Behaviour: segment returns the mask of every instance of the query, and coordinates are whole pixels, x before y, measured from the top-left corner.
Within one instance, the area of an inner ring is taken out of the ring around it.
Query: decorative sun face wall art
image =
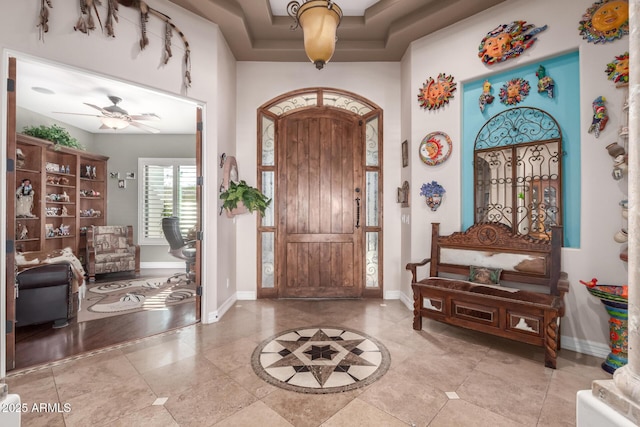
[[[499,96],[502,103],[508,105],[515,105],[523,101],[523,100],[529,93],[530,89],[530,85],[528,81],[522,78],[515,78],[510,80],[501,88]]]
[[[540,27],[536,27],[532,24],[526,24],[526,21],[515,21],[508,24],[504,24],[499,26],[487,33],[480,43],[478,55],[484,63],[488,65],[504,61],[508,59],[517,57],[534,44],[536,40],[535,35],[547,29],[547,25]]]
[[[440,73],[436,79],[431,77],[425,82],[418,95],[418,100],[421,107],[430,110],[439,108],[448,102],[453,97],[453,93],[456,89],[457,84],[453,80],[453,76]]]
[[[628,0],[602,0],[593,4],[585,13],[579,24],[579,31],[583,38],[592,43],[600,43],[611,42],[629,33],[629,9]]]
[[[615,84],[624,84],[629,82],[629,52],[626,52],[623,54],[615,57],[614,61],[608,63],[605,71],[608,76],[608,80],[612,80]]]

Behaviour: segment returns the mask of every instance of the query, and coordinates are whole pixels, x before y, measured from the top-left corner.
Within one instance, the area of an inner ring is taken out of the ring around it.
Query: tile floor
[[[30,409],[34,404],[49,403],[49,411],[23,413],[22,426],[251,426],[403,426],[575,426],[576,391],[591,388],[591,380],[612,378],[599,367],[602,360],[566,350],[560,352],[557,371],[544,367],[542,349],[425,320],[422,332],[412,330],[412,312],[399,301],[363,300],[321,301],[299,300],[237,301],[217,324],[196,325],[91,355],[25,372],[11,373],[7,379],[10,393],[18,393]],[[340,325],[369,334],[385,345],[391,356],[391,367],[383,377],[366,387],[337,394],[304,394],[277,388],[258,378],[251,368],[251,353],[264,340],[283,330],[313,325]]]

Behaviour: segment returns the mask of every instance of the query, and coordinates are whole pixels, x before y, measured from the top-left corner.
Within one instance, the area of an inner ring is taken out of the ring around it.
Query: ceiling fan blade
[[[57,114],[61,114],[78,115],[84,116],[99,117],[103,117],[102,115],[90,114],[81,113],[63,112],[55,112],[55,111],[51,113]]]
[[[133,120],[160,120],[160,117],[154,113],[143,113],[145,114],[133,115],[129,115],[129,117]]]
[[[84,103],[84,104],[93,108],[97,110],[102,112],[104,114],[109,114],[109,112],[103,108],[89,103]]]
[[[131,121],[130,124],[131,125],[152,133],[160,133],[160,131],[159,130],[141,123],[135,121]]]

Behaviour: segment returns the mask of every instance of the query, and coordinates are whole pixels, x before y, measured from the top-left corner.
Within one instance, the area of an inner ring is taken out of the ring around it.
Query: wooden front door
[[[363,267],[363,226],[360,214],[364,211],[363,180],[363,127],[360,118],[346,111],[324,108],[318,108],[288,115],[278,121],[278,159],[276,208],[279,213],[278,233],[276,238],[278,289],[278,297],[362,297],[364,276]]]

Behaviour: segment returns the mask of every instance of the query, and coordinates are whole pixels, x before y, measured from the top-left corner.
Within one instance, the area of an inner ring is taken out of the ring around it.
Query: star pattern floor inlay
[[[358,388],[371,383],[385,374],[391,364],[388,350],[375,339],[360,332],[341,327],[306,327],[282,332],[266,340],[254,350],[252,357],[252,366],[257,375],[264,380],[273,385],[290,390],[306,393],[334,393]]]

